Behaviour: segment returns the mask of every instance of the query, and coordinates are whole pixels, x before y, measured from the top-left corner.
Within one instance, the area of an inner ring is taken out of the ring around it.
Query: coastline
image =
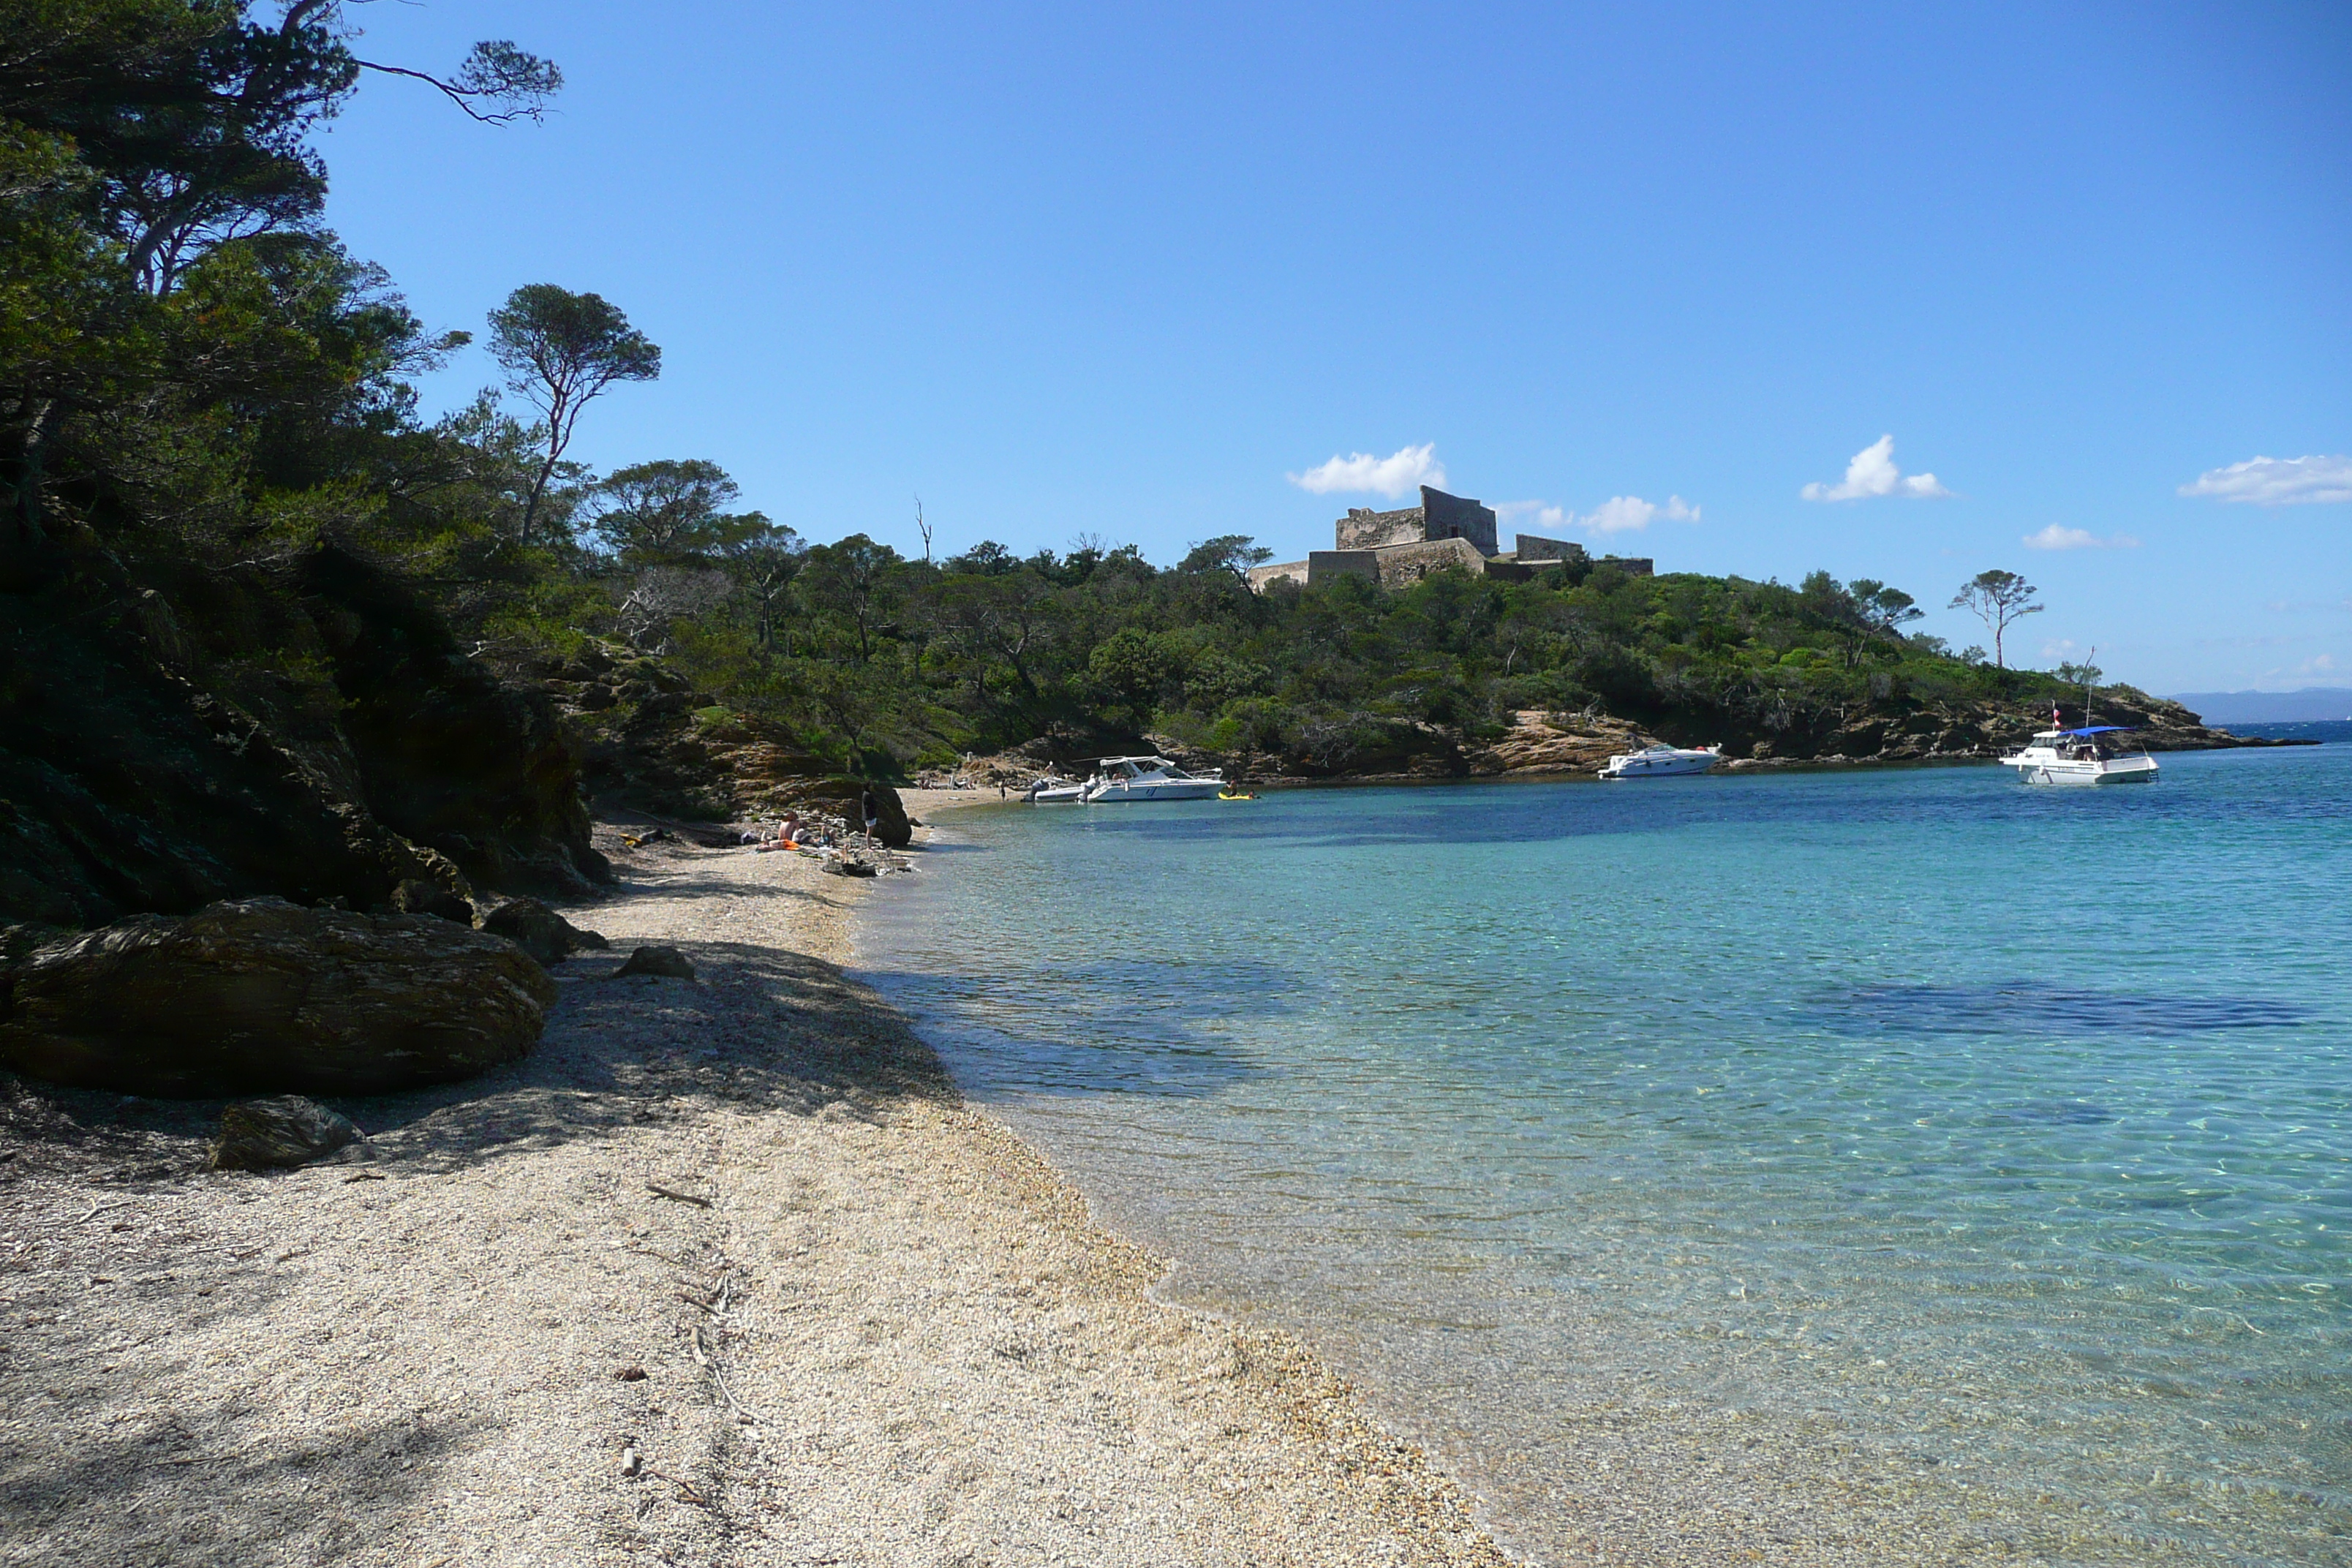
[[[1574,1261],[1565,1290],[1553,1260],[1499,1269],[1490,1289],[1384,1294],[1385,1282],[1408,1277],[1409,1250],[1364,1252],[1370,1262],[1349,1273],[1341,1244],[1327,1244],[1310,1221],[1279,1237],[1257,1237],[1254,1221],[1279,1214],[1321,1216],[1331,1232],[1335,1189],[1351,1205],[1367,1188],[1342,1145],[1391,1152],[1404,1142],[1370,1131],[1402,1072],[1352,1079],[1354,1055],[1328,1033],[1244,1023],[1229,1058],[1222,1029],[1192,1027],[1187,992],[1212,984],[1276,986],[1318,952],[1309,937],[1296,951],[1272,939],[1269,927],[1297,926],[1339,949],[1375,955],[1328,978],[1350,996],[1377,996],[1381,956],[1402,950],[1392,928],[1351,926],[1333,918],[1333,903],[1378,908],[1381,875],[1370,870],[1321,905],[1296,902],[1294,873],[1308,864],[1328,882],[1338,874],[1323,847],[1333,840],[1398,846],[1397,862],[1410,865],[1420,845],[1443,839],[1454,858],[1471,858],[1462,902],[1496,899],[1477,847],[1518,844],[1478,821],[1428,822],[1426,834],[1400,831],[1401,819],[1359,820],[1349,805],[1343,821],[1277,822],[1257,836],[1254,812],[1202,807],[1201,816],[1244,826],[1243,846],[1278,840],[1304,845],[1298,862],[1282,863],[1208,850],[1190,833],[1066,831],[1024,833],[1028,812],[940,820],[949,837],[989,842],[988,872],[941,887],[953,897],[877,920],[887,939],[873,967],[912,977],[908,990],[887,982],[918,1017],[941,1020],[938,1041],[974,1095],[1073,1173],[1112,1227],[1187,1264],[1160,1292],[1176,1302],[1241,1310],[1293,1330],[1354,1380],[1392,1430],[1410,1436],[1484,1500],[1493,1532],[1532,1562],[1600,1556],[1623,1561],[1905,1562],[1994,1552],[2084,1562],[2134,1562],[2159,1556],[2204,1561],[2213,1537],[2277,1542],[2297,1528],[2290,1514],[2326,1506],[2317,1490],[2272,1489],[2295,1465],[2253,1460],[2256,1400],[2226,1412],[2245,1424],[2235,1464],[2196,1446],[2198,1415],[2182,1416],[2162,1349],[2141,1360],[2101,1343],[2105,1331],[2063,1297],[2048,1321],[2032,1307],[1992,1304],[2041,1298],[2029,1272],[2026,1296],[2012,1296],[2016,1261],[2038,1271],[2037,1237],[1979,1270],[1961,1241],[1948,1254],[1928,1247],[1884,1278],[1918,1282],[1918,1292],[1880,1283],[1879,1254],[1894,1251],[1900,1227],[1873,1216],[1870,1232],[1852,1248],[1833,1201],[1827,1231],[1849,1268],[1787,1270],[1769,1260],[1776,1245],[1709,1232],[1709,1224],[1728,1225],[1706,1193],[1665,1180],[1654,1189],[1685,1200],[1615,1210],[1612,1234],[1601,1237],[1584,1217],[1540,1236],[1545,1245]],[[1194,921],[1169,964],[1133,962],[1142,921],[1165,918],[1158,903],[1129,923],[1088,918],[1104,888],[1156,887],[1171,879],[1205,891],[1182,915],[1266,908],[1265,917]],[[1990,886],[2000,887],[2007,798],[2038,798],[1979,776],[1916,773],[1909,784],[1927,789],[1934,811],[1949,814],[1958,796],[1995,802],[1981,817],[1983,855],[1956,854],[1955,865],[1994,868]],[[2252,781],[2304,770],[2317,756],[2280,752],[2250,770],[2222,757],[2182,770],[2181,783],[2199,794],[2231,777],[2256,799],[2273,795]],[[2168,1347],[2164,1301],[2133,1295],[2112,1321],[2124,1345]],[[1471,1053],[1440,1052],[1433,1082],[1484,1107],[1496,1102],[1496,1084],[1471,1071]],[[2045,1132],[2005,1104],[1994,1104],[1990,1146],[2106,1135]],[[1176,1021],[1164,1028],[1147,1026],[1134,1052],[1097,1060],[1106,1025],[1164,1016]],[[2260,1376],[2200,1337],[2174,1364],[2208,1363],[2218,1390],[2224,1374]],[[1591,835],[1570,840],[1593,849],[1575,864],[1622,868],[1622,836]],[[1276,1263],[1261,1269],[1221,1252],[1222,1237],[1249,1235]],[[2276,1347],[2278,1328],[2259,1314],[2240,1321],[2238,1348]],[[1861,781],[1810,786],[1787,781],[1820,799],[1876,794]],[[1979,1319],[2028,1329],[2030,1337],[1971,1339],[1967,1324]],[[1617,995],[1642,995],[1641,977],[1587,962],[1581,971],[1614,979]],[[1496,1396],[1479,1384],[1514,1380],[1569,1395]],[[1489,1230],[1506,1258],[1527,1245],[1507,1215]],[[1443,1202],[1454,1190],[1435,1161],[1410,1170]],[[1325,1121],[1343,1131],[1326,1141],[1287,1136],[1292,1124]],[[1268,1067],[1262,1078],[1223,1075],[1223,1064],[1252,1055]],[[1446,931],[1476,929],[1441,896],[1431,899]],[[1918,958],[1936,939],[1926,935],[1900,967],[1929,976],[1947,972]],[[1888,1059],[1928,1059],[1945,1047],[1916,1048],[1895,1035]],[[1381,1018],[1350,1013],[1348,1039],[1376,1038]],[[1724,1081],[1706,1061],[1684,1083],[1706,1095]],[[1326,1188],[1294,1174],[1328,1157],[1336,1173]],[[1732,881],[1748,892],[1778,873],[1760,862]],[[1524,984],[1544,962],[1544,948],[1530,942],[1528,962],[1507,973]],[[1866,962],[1828,974],[1866,987],[1875,983]],[[2107,1458],[2108,1446],[2151,1458],[2125,1473]],[[1912,1103],[1900,1067],[1889,1069],[1890,1104]],[[2060,1371],[2020,1368],[2007,1378],[1989,1363],[2046,1360]],[[2137,1105],[2099,1121],[2060,1121],[2060,1127],[2123,1125]],[[1698,994],[1684,973],[1660,986],[1681,999]],[[1197,1152],[1212,1142],[1217,1149],[1257,1149],[1230,1162]],[[1343,802],[1292,799],[1292,808],[1340,811]],[[1830,1038],[1885,1039],[1867,1016],[1863,1028]],[[1511,1187],[1511,1208],[1538,1203],[1530,1185]],[[2051,831],[2087,818],[2051,806]],[[1856,1303],[1853,1315],[1822,1316],[1831,1299]],[[2099,1106],[2120,1089],[2100,1083],[2084,1100]],[[1761,1225],[1804,1217],[1793,1208],[1766,1213]],[[1511,811],[1507,792],[1489,792],[1489,809]],[[1932,1099],[1902,1114],[1909,1127],[1917,1110],[1947,1111]],[[1318,1278],[1346,1282],[1319,1303]],[[1610,1214],[1577,1195],[1575,1215]],[[1799,989],[1767,976],[1765,996]],[[1199,1070],[1157,1075],[1165,1058]],[[1381,1223],[1350,1212],[1345,1224],[1370,1229]],[[1656,1255],[1641,1266],[1618,1249],[1631,1255],[1654,1244]],[[1244,1092],[1223,1096],[1206,1087],[1235,1081]],[[1396,1332],[1390,1325],[1425,1321],[1436,1327]],[[1444,1244],[1422,1256],[1452,1267]],[[2086,841],[2105,833],[2095,825],[2072,830]],[[1116,967],[1091,968],[1102,952],[1117,954]],[[2104,1071],[2104,1057],[2086,1052],[2087,1070]],[[1360,1099],[1349,1098],[1351,1081],[1370,1082]],[[1318,1002],[1297,1008],[1301,1017],[1323,1014]],[[1328,1075],[1312,1068],[1318,1060],[1341,1064]],[[1208,1115],[1187,1114],[1184,1105],[1212,1105]],[[1685,1106],[1675,1103],[1663,1120],[1679,1120]],[[1068,813],[1044,816],[1076,828]],[[1265,1201],[1230,1197],[1251,1188]],[[1408,1203],[1393,1212],[1415,1223]],[[1819,1125],[1840,1126],[1835,1110]]]
[[[1453,1482],[1370,1420],[1351,1388],[1290,1336],[1150,1300],[1166,1263],[1094,1226],[1083,1197],[1000,1122],[966,1104],[897,1012],[844,974],[860,905],[881,887],[823,876],[800,858],[660,844],[632,850],[599,828],[625,879],[620,897],[566,911],[614,941],[614,952],[569,962],[541,1047],[519,1068],[421,1094],[341,1103],[371,1136],[352,1159],[266,1175],[205,1173],[201,1147],[219,1109],[10,1085],[0,1176],[12,1215],[1,1473],[0,1561],[114,1558],[194,1563],[1100,1562],[1507,1563]],[[674,942],[696,962],[698,981],[605,978],[635,942]],[[992,798],[975,790],[908,799],[917,816]]]

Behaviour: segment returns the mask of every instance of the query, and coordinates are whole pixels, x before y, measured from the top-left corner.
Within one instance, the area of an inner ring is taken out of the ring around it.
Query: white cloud
[[[1570,509],[1535,500],[1507,502],[1495,508],[1503,520],[1530,519],[1535,530],[1554,530],[1604,534],[1644,530],[1654,521],[1698,522],[1702,510],[1675,495],[1662,504],[1630,496],[1612,497],[1588,514],[1578,515]]]
[[[1588,531],[1605,534],[1646,529],[1654,520],[1699,521],[1699,509],[1686,504],[1679,496],[1670,496],[1668,502],[1659,506],[1637,497],[1622,496],[1612,498],[1591,513],[1575,521],[1577,526]]]
[[[2022,542],[2029,548],[2046,551],[2061,551],[2083,549],[2137,548],[2140,542],[2137,538],[2120,533],[2103,539],[2084,530],[2052,523],[2038,532],[2023,537]]]
[[[2271,506],[2307,503],[2352,501],[2352,457],[2339,455],[2279,459],[2262,457],[2208,471],[2179,489],[2183,496],[2205,496],[2226,501]]]
[[[1384,458],[1362,452],[1344,458],[1337,456],[1306,472],[1287,475],[1288,481],[1311,493],[1372,492],[1392,499],[1400,498],[1424,483],[1441,488],[1447,480],[1443,464],[1433,456],[1433,442],[1405,447]]]
[[[1823,501],[1840,501],[1899,495],[1925,499],[1950,497],[1951,493],[1930,473],[1905,476],[1892,459],[1894,439],[1890,433],[1852,458],[1843,481],[1833,486],[1814,482],[1805,485],[1801,492],[1802,499]]]

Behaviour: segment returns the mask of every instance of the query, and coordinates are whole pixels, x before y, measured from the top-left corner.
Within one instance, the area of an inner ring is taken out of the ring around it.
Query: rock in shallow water
[[[296,1167],[336,1152],[358,1140],[361,1133],[348,1118],[307,1098],[290,1095],[229,1106],[223,1112],[221,1137],[211,1151],[210,1164],[215,1170]]]
[[[539,965],[512,942],[430,916],[368,915],[261,899],[212,904],[185,918],[145,915],[38,948],[0,974],[0,1066],[59,1083],[149,1096],[202,1097],[292,1091],[340,1095],[384,1093],[467,1077],[523,1057],[538,1040],[557,988]]]

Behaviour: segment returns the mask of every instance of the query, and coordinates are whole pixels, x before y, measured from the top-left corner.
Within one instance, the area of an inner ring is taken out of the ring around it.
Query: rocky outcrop
[[[181,564],[161,588],[134,586],[120,563],[96,553],[33,593],[0,593],[0,917],[87,928],[142,911],[181,913],[221,899],[272,894],[308,903],[336,898],[360,908],[384,906],[403,881],[426,882],[461,898],[473,885],[581,890],[610,873],[588,842],[576,761],[542,692],[511,689],[456,648],[440,619],[390,574],[326,547],[208,572]]]
[[[475,881],[503,889],[583,893],[610,878],[609,868],[591,844],[580,757],[545,692],[509,682],[461,652],[443,618],[404,584],[345,552],[324,546],[297,559],[292,574],[331,665],[341,704],[337,721],[358,767],[361,800],[393,831],[444,854]]]
[[[822,811],[858,828],[863,797],[870,791],[880,808],[877,837],[892,847],[904,847],[912,837],[902,803],[891,786],[840,775],[826,760],[800,750],[779,726],[724,708],[660,660],[609,646],[590,644],[562,662],[524,661],[517,670],[539,679],[554,698],[583,753],[588,787],[597,799],[650,813],[692,821],[722,822],[776,816],[786,810]]]
[[[734,717],[663,662],[618,647],[588,643],[569,659],[526,658],[515,672],[537,679],[553,700],[583,759],[584,781],[592,796],[673,818],[727,822],[747,813],[761,772],[803,774],[826,772],[821,760],[802,756],[766,726]],[[769,752],[741,770],[740,753],[755,747]]]
[[[208,1163],[214,1170],[256,1170],[299,1166],[341,1150],[360,1139],[359,1131],[348,1118],[305,1097],[289,1095],[228,1106],[223,1112],[221,1133],[209,1152]]]
[[[2035,732],[2051,727],[2052,707],[2045,702],[1911,702],[1893,700],[1858,709],[1837,722],[1812,731],[1790,730],[1728,740],[1726,754],[1762,762],[1888,763],[1993,758],[2022,746]],[[2119,686],[2100,689],[2087,721],[2117,725],[2129,731],[2128,743],[2156,752],[2266,746],[2282,743],[2263,738],[2242,737],[2201,724],[2197,715],[2178,703]],[[2072,728],[2087,722],[2079,702],[2061,702],[2056,709],[2062,724]]]
[[[542,966],[551,967],[576,952],[604,949],[610,945],[600,933],[578,928],[535,899],[511,897],[482,909],[474,922],[478,929],[518,944]]]
[[[1220,752],[1159,736],[1146,737],[1150,747],[1192,769],[1222,767],[1229,777],[1259,781],[1375,781],[1596,773],[1612,754],[1638,749],[1660,738],[1683,745],[1720,744],[1729,766],[1750,767],[1807,763],[1860,763],[1990,759],[2015,748],[2050,722],[2050,708],[2041,704],[1926,701],[1892,698],[1803,723],[1771,724],[1711,712],[1679,712],[1636,720],[1591,712],[1574,715],[1520,710],[1499,735],[1485,738],[1435,725],[1366,721],[1353,728],[1334,723],[1319,743],[1313,733],[1293,753]],[[2294,743],[2240,736],[2205,726],[2182,705],[2125,687],[2101,688],[2093,712],[2094,721],[2128,728],[2129,742],[2156,752]],[[968,775],[1024,782],[1042,767],[1019,777],[1026,757],[1014,753],[965,769]],[[2061,704],[2062,721],[2070,727],[2084,722],[2080,704]]]
[[[2122,725],[2133,731],[2130,741],[2153,752],[2250,748],[2299,743],[2263,737],[2241,736],[2203,723],[2200,716],[2178,701],[2151,696],[2129,686],[2101,687],[2087,715],[2080,704],[2068,701],[2058,706],[2063,723],[2069,726],[2095,723]],[[1997,752],[2011,750],[2048,725],[2049,710],[2039,706],[2003,713],[1986,725],[1987,739]]]
[[[1652,737],[1630,723],[1603,717],[1573,717],[1538,710],[1522,710],[1514,714],[1512,727],[1504,736],[1470,753],[1471,771],[1483,776],[1506,775],[1531,776],[1597,773],[1612,754],[1638,750],[1650,743]]]
[[[0,973],[0,1066],[61,1084],[144,1095],[194,1098],[253,1093],[376,1094],[463,1078],[523,1057],[536,1042],[557,991],[540,966],[511,942],[430,916],[359,914],[265,899],[212,904],[186,917],[145,915],[36,948]]]
[[[770,808],[814,811],[838,817],[854,832],[861,832],[868,806],[877,814],[873,837],[889,848],[904,848],[912,841],[912,826],[900,797],[889,785],[835,775],[793,781],[776,789],[767,799],[773,804]]]
[[[436,883],[412,879],[401,882],[394,889],[389,901],[394,913],[432,915],[470,927],[476,923],[476,911],[472,903],[463,896]]]

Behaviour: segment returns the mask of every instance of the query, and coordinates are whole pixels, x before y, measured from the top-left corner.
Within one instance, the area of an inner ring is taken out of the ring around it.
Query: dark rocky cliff
[[[590,843],[577,763],[544,693],[509,685],[463,655],[433,609],[389,572],[329,545],[215,571],[182,565],[137,576],[102,550],[63,551],[0,597],[0,918],[87,928],[137,912],[184,913],[216,900],[264,895],[381,907],[402,879],[577,893],[610,875]]]

